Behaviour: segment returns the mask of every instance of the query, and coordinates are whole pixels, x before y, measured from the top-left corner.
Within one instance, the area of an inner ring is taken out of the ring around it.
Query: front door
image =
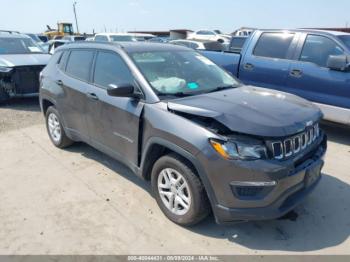
[[[299,52],[298,60],[292,62],[287,83],[289,91],[316,103],[350,109],[350,72],[344,72],[332,70],[327,67],[327,62],[330,55],[340,55],[344,54],[344,49],[332,39],[321,35],[309,34],[306,38],[301,50]],[[294,73],[298,71],[298,75]]]
[[[136,166],[138,162],[139,126],[140,122],[140,118],[144,104],[137,99],[124,97],[112,97],[107,94],[107,90],[110,85],[115,85],[128,83],[133,84],[135,80],[128,67],[121,57],[116,52],[102,51],[98,51],[95,62],[93,78],[93,82],[88,91],[89,101],[87,105],[87,123],[91,142],[94,146],[132,166]]]

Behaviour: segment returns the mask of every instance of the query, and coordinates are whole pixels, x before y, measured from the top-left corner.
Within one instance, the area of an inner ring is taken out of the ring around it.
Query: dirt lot
[[[285,253],[330,254],[350,254],[350,173],[350,130],[334,126],[324,126],[329,136],[329,146],[322,181],[315,191],[288,219],[240,224],[232,226],[217,226],[212,216],[196,227],[189,229],[182,228],[168,221],[159,210],[149,191],[149,184],[133,175],[129,170],[117,162],[84,144],[77,144],[67,150],[59,150],[53,147],[48,139],[36,99],[17,100],[0,107],[0,236],[0,254],[194,254],[281,254]]]

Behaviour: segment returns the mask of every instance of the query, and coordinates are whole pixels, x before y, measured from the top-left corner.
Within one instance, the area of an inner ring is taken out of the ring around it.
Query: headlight
[[[6,67],[0,66],[0,72],[3,73],[7,73],[12,71],[12,68],[10,67]]]
[[[264,159],[267,155],[267,151],[265,145],[247,143],[240,141],[223,141],[211,139],[210,143],[213,147],[223,158],[233,160],[249,160]]]

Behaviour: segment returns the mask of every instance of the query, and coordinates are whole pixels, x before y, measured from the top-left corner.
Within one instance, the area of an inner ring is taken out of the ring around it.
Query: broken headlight
[[[9,67],[0,66],[0,73],[8,73],[12,71],[12,69],[13,68]]]
[[[263,159],[267,157],[267,152],[266,148],[263,144],[229,140],[230,141],[222,141],[218,140],[210,139],[210,143],[212,146],[223,158],[231,160],[252,160]]]

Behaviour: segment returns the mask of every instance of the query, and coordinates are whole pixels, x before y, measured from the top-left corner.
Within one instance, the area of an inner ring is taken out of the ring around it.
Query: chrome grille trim
[[[301,147],[301,138],[299,135],[295,137],[293,141],[293,150],[294,154],[298,153],[300,151]]]
[[[276,141],[271,141],[270,143],[273,156],[274,159],[282,160],[282,159],[290,157],[296,154],[305,149],[314,143],[320,135],[319,124],[315,124],[315,125],[308,128],[303,132],[297,135],[285,138],[284,140]]]

